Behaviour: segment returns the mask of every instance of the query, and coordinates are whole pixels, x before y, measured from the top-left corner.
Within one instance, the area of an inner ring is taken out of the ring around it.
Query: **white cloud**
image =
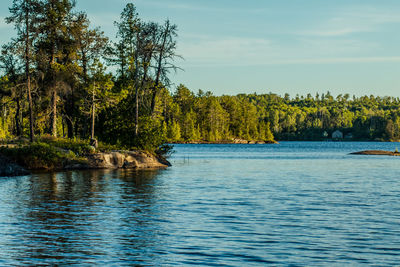
[[[194,66],[250,66],[269,65],[292,64],[321,64],[375,62],[396,62],[400,61],[400,57],[396,56],[380,56],[370,52],[378,46],[373,43],[367,43],[356,40],[334,40],[308,39],[300,39],[295,43],[289,43],[283,44],[273,40],[258,38],[220,37],[202,35],[198,36],[190,35],[183,38],[178,48],[178,53],[185,58],[185,65]]]
[[[206,64],[213,65],[217,64],[240,65],[245,65],[251,62],[257,62],[258,55],[264,55],[269,54],[272,48],[269,40],[258,38],[249,38],[227,37],[222,38],[199,36],[197,38],[193,38],[189,41],[184,41],[180,43],[179,52],[190,64]]]
[[[326,37],[344,36],[356,33],[361,33],[379,31],[384,26],[388,24],[400,24],[400,16],[398,16],[399,10],[390,10],[378,9],[375,7],[353,7],[353,8],[339,11],[330,18],[325,21],[322,21],[316,28],[300,32],[301,35],[306,35]]]

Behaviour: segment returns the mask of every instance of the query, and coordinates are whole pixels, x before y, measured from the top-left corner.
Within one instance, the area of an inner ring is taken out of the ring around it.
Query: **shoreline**
[[[400,140],[393,141],[387,140],[279,140],[275,141],[267,141],[269,142],[257,141],[238,142],[224,141],[213,142],[205,141],[199,141],[179,142],[175,142],[167,143],[172,145],[187,144],[222,144],[239,144],[237,145],[244,144],[279,144],[282,142],[327,142],[332,143],[330,142],[339,143],[349,143],[353,142],[372,143],[400,143]]]
[[[193,141],[183,142],[185,141],[179,142],[174,142],[168,143],[173,145],[176,144],[279,144],[279,142],[274,140],[275,141],[263,141],[245,140],[238,139],[236,140],[232,140],[214,141],[215,142],[209,141]]]
[[[0,177],[8,177],[26,175],[36,171],[50,172],[57,171],[80,170],[113,169],[151,170],[161,169],[165,169],[171,166],[170,162],[162,156],[148,152],[135,150],[131,151],[123,150],[114,150],[106,152],[97,152],[85,153],[78,155],[71,150],[67,149],[61,149],[58,147],[40,144],[34,144],[26,146],[18,147],[13,146],[9,147],[2,147],[0,150]]]

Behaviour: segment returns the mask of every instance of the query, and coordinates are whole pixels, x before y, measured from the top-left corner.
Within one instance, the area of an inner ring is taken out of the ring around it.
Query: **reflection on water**
[[[394,150],[399,144],[387,143],[284,142],[279,145],[177,145],[172,160],[173,168],[154,172],[112,171],[79,171],[47,174],[42,172],[31,176],[0,179],[0,266],[19,265],[87,265],[114,266],[129,265],[163,266],[192,265],[221,266],[258,266],[268,264],[285,266],[356,265],[391,266],[398,264],[400,257],[400,157],[360,156],[348,155],[349,152],[371,149]]]
[[[22,177],[15,179],[6,179],[1,181],[2,192],[0,223],[1,227],[0,250],[0,263],[15,264],[63,263],[63,264],[99,262],[108,263],[124,261],[135,263],[146,261],[151,257],[153,263],[158,261],[153,252],[163,250],[163,242],[157,239],[157,221],[162,217],[161,210],[154,209],[153,204],[158,195],[162,195],[162,186],[158,187],[156,179],[157,172],[107,171],[82,171],[32,175],[28,177]]]

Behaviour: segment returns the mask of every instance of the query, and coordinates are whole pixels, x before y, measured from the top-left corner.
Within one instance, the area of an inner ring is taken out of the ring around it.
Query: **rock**
[[[232,143],[237,144],[247,144],[250,142],[248,140],[240,139],[234,139],[233,138]]]
[[[0,155],[0,177],[5,177],[29,175],[31,173],[30,172],[18,165],[12,162],[8,159],[3,156]]]
[[[88,162],[88,168],[99,169],[117,169],[121,168],[130,169],[153,169],[166,168],[170,165],[168,161],[159,158],[151,154],[139,151],[113,151],[109,153],[100,153],[92,154],[87,156]]]
[[[398,152],[387,151],[381,150],[365,150],[367,151],[363,151],[350,153],[352,155],[379,155],[396,156],[400,156],[400,153]]]

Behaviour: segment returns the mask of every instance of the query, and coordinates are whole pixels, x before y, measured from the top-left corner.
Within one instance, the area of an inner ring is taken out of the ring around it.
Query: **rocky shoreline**
[[[400,156],[400,152],[387,151],[381,150],[364,150],[366,151],[362,151],[350,153],[352,155],[378,155],[395,156]]]
[[[252,140],[238,139],[234,139],[232,140],[227,140],[214,142],[204,141],[198,141],[180,142],[175,142],[172,144],[280,144],[276,141],[258,141]]]
[[[80,170],[95,169],[133,169],[137,170],[154,169],[164,169],[172,165],[166,159],[143,151],[127,151],[117,150],[119,151],[104,152],[89,154],[85,156],[82,160],[76,161],[67,161],[62,164],[62,167],[52,168],[45,168],[46,171]],[[28,175],[32,172],[39,169],[30,169],[25,166],[21,166],[4,156],[0,155],[0,177],[11,176],[19,176]]]
[[[140,151],[125,151],[120,150],[107,153],[96,153],[87,155],[86,162],[71,163],[66,165],[63,169],[160,169],[169,167],[171,165],[166,159],[159,157],[153,155],[149,153]]]

